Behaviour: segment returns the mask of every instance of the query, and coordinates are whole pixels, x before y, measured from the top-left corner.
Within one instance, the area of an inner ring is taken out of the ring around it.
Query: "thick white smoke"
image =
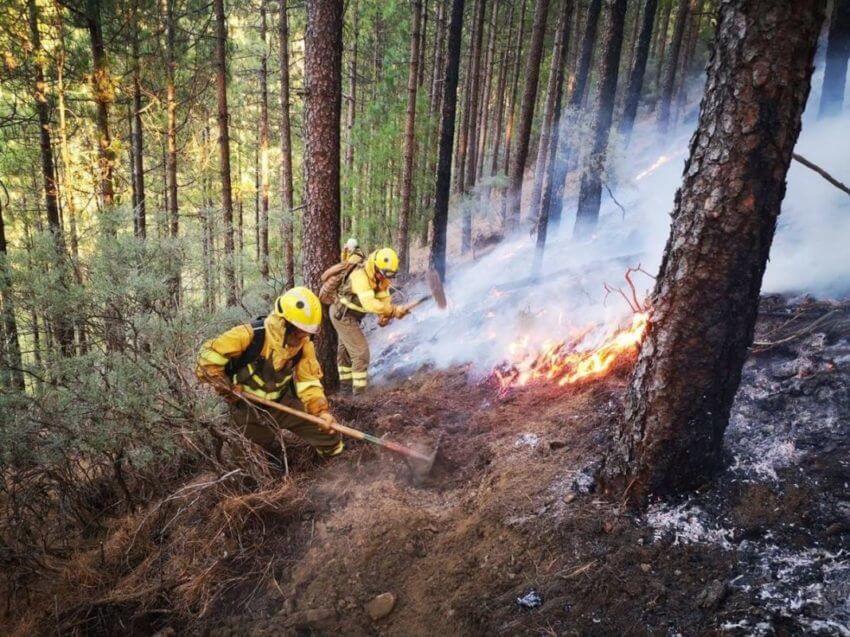
[[[439,367],[470,362],[481,374],[522,351],[537,351],[545,341],[562,341],[595,325],[581,343],[591,347],[632,313],[619,294],[606,294],[605,282],[629,292],[623,277],[627,267],[640,265],[654,276],[667,238],[675,191],[679,187],[689,139],[697,122],[693,121],[659,140],[653,119],[638,124],[630,151],[613,155],[608,185],[620,206],[604,191],[598,233],[588,242],[572,241],[575,201],[566,200],[561,227],[547,244],[541,279],[535,283],[530,280],[535,240],[524,231],[473,262],[449,263],[448,290],[450,309],[441,312],[432,304],[419,307],[412,316],[371,334],[374,355],[373,368],[378,376],[406,373],[427,363]],[[795,161],[788,176],[788,189],[764,284],[763,292],[807,293],[822,297],[850,295],[850,197]],[[850,183],[850,115],[821,122],[815,119],[817,94],[812,94],[797,152],[823,167],[845,183]],[[635,274],[639,298],[652,287],[652,278]],[[492,210],[481,210],[481,215],[492,217]],[[411,299],[423,290],[409,290]]]

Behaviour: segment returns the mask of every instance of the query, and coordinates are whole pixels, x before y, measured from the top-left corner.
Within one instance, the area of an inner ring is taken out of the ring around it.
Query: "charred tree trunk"
[[[673,36],[670,45],[670,51],[664,73],[663,83],[661,89],[658,119],[658,125],[660,132],[665,133],[669,126],[672,99],[675,87],[676,75],[685,28],[688,21],[689,5],[690,0],[679,0],[679,6],[677,12]]]
[[[221,190],[224,228],[224,273],[226,292],[226,301],[228,306],[235,306],[238,302],[236,294],[237,290],[234,265],[233,220],[233,207],[230,156],[229,115],[227,99],[227,61],[226,57],[227,29],[224,8],[224,0],[214,0],[214,7],[216,27],[216,46],[215,51],[217,99],[217,119],[219,131],[218,145],[219,149]]]
[[[819,110],[819,117],[831,116],[840,114],[843,108],[848,64],[848,57],[850,57],[850,0],[835,0],[829,28],[823,85]]]
[[[439,274],[441,279],[445,280],[446,266],[446,242],[448,210],[451,182],[452,146],[454,136],[458,79],[463,22],[464,0],[452,0],[452,6],[449,27],[445,69],[443,73],[442,108],[435,189],[435,201],[433,225],[433,240],[430,252],[430,264]]]
[[[658,0],[646,0],[644,8],[641,27],[637,41],[634,58],[628,82],[622,117],[619,128],[623,146],[628,147],[642,91],[652,37],[652,32],[657,10]]]
[[[98,155],[99,191],[102,207],[109,208],[114,204],[114,192],[113,177],[115,154],[109,128],[109,108],[114,99],[114,95],[103,38],[100,0],[86,0],[86,23],[89,32],[93,63],[92,86],[96,107],[96,123],[98,135]]]
[[[47,102],[45,78],[42,65],[43,55],[41,44],[36,0],[28,0],[28,12],[31,40],[35,59],[33,93],[39,125],[40,153],[42,176],[48,224],[54,250],[53,265],[58,275],[57,280],[62,290],[68,290],[68,265],[64,234],[60,217],[59,194],[50,128],[50,120],[49,107]],[[56,341],[60,344],[62,356],[74,356],[74,328],[65,311],[60,308],[52,318]]]
[[[824,1],[820,0],[722,0],[716,37],[697,131],[692,139],[682,187],[677,194],[670,235],[651,302],[651,319],[626,400],[625,420],[617,437],[615,452],[607,458],[605,470],[609,489],[624,487],[634,502],[698,487],[713,475],[722,462],[722,441],[748,349],[752,341],[761,284],[785,190],[787,173],[808,95]],[[741,115],[730,120],[729,111]]]
[[[262,42],[262,50],[259,75],[260,85],[260,119],[259,142],[260,164],[260,192],[259,263],[261,276],[267,282],[269,277],[269,128],[268,99],[268,59],[267,16],[265,0],[260,1],[260,35]]]
[[[550,204],[546,206],[549,226],[554,230],[559,227],[563,206],[563,197],[566,177],[573,158],[575,139],[584,93],[589,81],[590,71],[595,45],[599,16],[601,9],[601,0],[591,0],[588,8],[577,65],[575,79],[567,105],[567,110],[563,117],[559,134],[559,147],[556,152]]]
[[[289,289],[295,285],[294,249],[294,223],[293,214],[294,200],[290,108],[289,40],[287,8],[288,0],[279,0],[279,63],[281,76],[280,85],[280,108],[281,112],[280,133],[280,150],[281,154],[280,175],[280,195],[282,207],[282,243],[284,258],[284,275],[285,287]],[[354,120],[354,95],[352,91],[349,115],[349,136]],[[349,161],[349,166],[353,165],[353,153]],[[354,68],[356,68],[356,45]],[[357,84],[352,82],[353,88]],[[351,143],[348,150],[351,152]]]
[[[412,194],[414,159],[416,149],[415,130],[416,106],[418,86],[421,38],[420,29],[423,5],[421,0],[414,0],[411,4],[412,14],[412,24],[410,40],[410,51],[408,75],[408,95],[404,138],[401,207],[399,215],[397,246],[400,256],[400,269],[403,274],[408,271],[409,259],[409,229]]]
[[[549,4],[549,0],[536,0],[535,12],[528,59],[525,75],[526,79],[515,151],[511,167],[508,200],[508,210],[505,226],[507,231],[515,230],[520,218],[523,183],[534,110],[537,94],[539,75]]]
[[[574,232],[576,237],[581,238],[589,236],[595,228],[598,220],[601,200],[602,180],[606,165],[607,147],[614,109],[627,6],[627,0],[609,0],[609,21],[603,42],[599,75],[599,88],[595,112],[592,146],[581,181],[576,223]]]
[[[338,262],[340,243],[340,138],[343,0],[313,0],[307,4],[307,24],[305,46],[306,110],[305,116],[306,142],[305,164],[307,181],[307,207],[304,219],[303,254],[307,255],[302,264],[305,285],[317,291],[321,285],[320,277],[324,270]],[[317,353],[329,388],[337,386],[336,363],[336,335],[326,314],[322,330],[317,339]]]
[[[564,0],[561,21],[561,27],[558,33],[556,48],[559,56],[557,60],[553,60],[553,71],[556,75],[553,89],[555,97],[552,109],[553,122],[551,136],[549,142],[546,174],[543,183],[540,210],[537,221],[536,249],[533,270],[535,274],[539,273],[542,263],[548,231],[549,216],[556,174],[557,150],[559,145],[560,125],[564,88],[564,79],[567,63],[567,55],[569,47],[570,27],[574,9],[572,0]]]
[[[469,121],[469,127],[466,140],[465,165],[459,165],[458,169],[462,174],[463,192],[468,193],[473,187],[476,179],[477,159],[478,116],[480,93],[481,63],[486,10],[486,0],[477,0],[474,30],[474,41],[470,71],[470,76],[467,83],[470,96],[467,117]],[[463,205],[461,251],[464,255],[471,249],[472,241],[472,220],[473,210],[471,205]]]

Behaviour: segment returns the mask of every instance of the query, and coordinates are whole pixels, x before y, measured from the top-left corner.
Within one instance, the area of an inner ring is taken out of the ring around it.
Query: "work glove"
[[[324,420],[324,425],[319,425],[317,422],[317,426],[325,433],[332,434],[336,433],[332,426],[333,425],[337,424],[337,422],[333,415],[329,411],[325,411],[317,415],[323,422]]]
[[[391,322],[393,317],[389,315],[385,315],[387,316],[381,316],[378,320],[378,324],[380,327],[384,327],[388,326]]]
[[[395,306],[393,310],[393,318],[398,319],[402,319],[409,314],[410,310],[405,306]]]

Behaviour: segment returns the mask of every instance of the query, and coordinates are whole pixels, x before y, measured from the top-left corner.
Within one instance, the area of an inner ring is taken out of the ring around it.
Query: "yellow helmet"
[[[275,314],[305,332],[315,335],[318,331],[322,320],[322,308],[320,300],[311,290],[300,285],[289,290],[277,298],[274,308]]]
[[[370,255],[370,259],[374,265],[376,271],[386,278],[392,278],[396,276],[399,266],[399,258],[395,250],[386,246],[374,252]]]

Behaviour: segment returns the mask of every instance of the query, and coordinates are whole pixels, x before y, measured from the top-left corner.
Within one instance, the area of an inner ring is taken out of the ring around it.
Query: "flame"
[[[639,181],[655,172],[659,168],[670,161],[675,155],[670,156],[662,154],[652,165],[640,173],[635,177],[635,181]]]
[[[569,340],[554,343],[546,342],[538,352],[527,352],[529,339],[525,337],[509,345],[509,352],[514,361],[494,370],[493,375],[499,385],[501,394],[511,388],[524,386],[530,383],[555,383],[562,387],[582,380],[603,377],[622,355],[636,351],[645,333],[648,323],[648,313],[636,313],[629,327],[618,329],[608,336],[601,345],[593,349],[583,350],[578,348],[579,344],[593,328],[587,328]]]

